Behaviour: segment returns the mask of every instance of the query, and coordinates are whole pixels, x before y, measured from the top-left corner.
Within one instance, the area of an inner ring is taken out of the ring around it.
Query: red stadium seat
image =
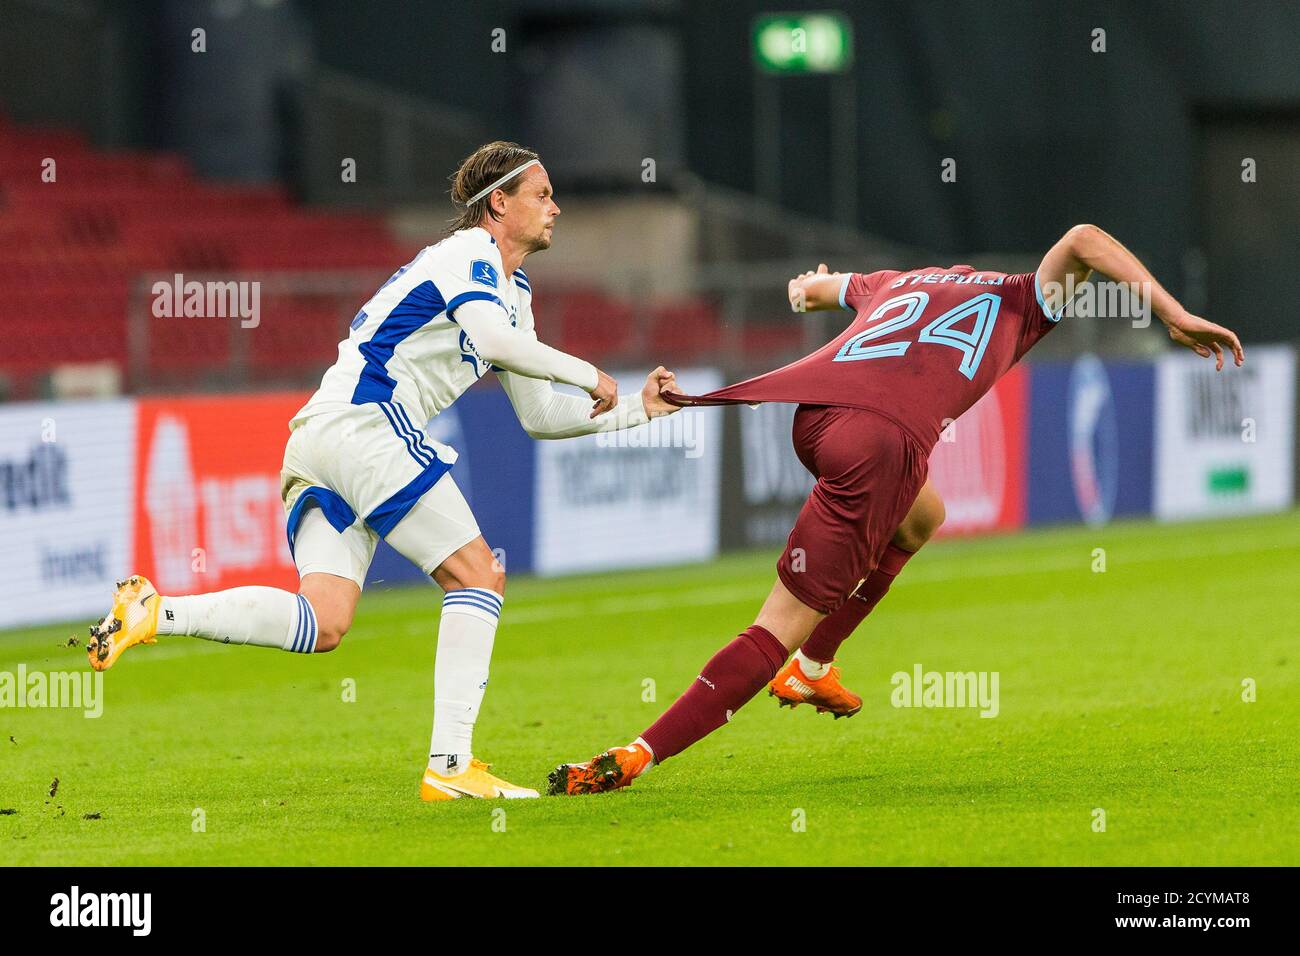
[[[539,337],[562,349],[599,363],[611,364],[631,351],[637,337],[633,311],[627,303],[593,290],[550,291],[534,304],[534,315]]]
[[[359,276],[358,288],[373,289],[415,251],[394,241],[382,219],[364,214],[323,212],[296,207],[280,185],[213,184],[195,178],[186,160],[176,154],[95,150],[75,131],[20,129],[0,121],[0,314],[17,345],[0,357],[0,375],[27,390],[40,372],[65,362],[111,360],[130,367],[128,323],[132,288],[141,288],[133,319],[146,334],[145,370],[152,384],[162,374],[183,382],[228,377],[234,361],[257,378],[310,377],[333,360],[360,293],[346,292],[346,302],[327,296],[303,300],[269,298],[263,303],[261,327],[241,330],[237,319],[154,318],[144,283],[152,278],[180,273],[343,272]],[[42,182],[42,162],[55,158],[56,182]]]
[[[722,330],[720,316],[712,304],[702,300],[689,300],[656,307],[652,312],[648,347],[651,359],[671,366],[684,364],[717,354],[722,345]]]
[[[58,363],[107,360],[121,364],[128,377],[142,372],[148,385],[293,381],[305,385],[336,358],[336,347],[359,303],[418,250],[394,239],[382,218],[359,213],[310,210],[295,206],[280,185],[213,184],[196,178],[187,162],[176,154],[92,149],[80,134],[64,130],[23,129],[0,123],[0,316],[18,344],[0,357],[0,375],[22,390]],[[724,340],[719,314],[707,301],[685,300],[658,305],[645,316],[625,301],[591,289],[549,289],[534,308],[542,339],[609,367],[649,350],[668,365],[696,361],[716,353]],[[259,327],[242,330],[237,319],[154,318],[147,283],[179,273],[202,278],[263,278]],[[744,332],[744,351],[761,355],[784,350],[790,333],[753,327]],[[290,274],[338,274],[337,293],[289,296],[283,290],[303,285]],[[44,158],[56,158],[56,182],[43,182],[40,174]],[[130,355],[131,342],[144,342],[144,355]]]

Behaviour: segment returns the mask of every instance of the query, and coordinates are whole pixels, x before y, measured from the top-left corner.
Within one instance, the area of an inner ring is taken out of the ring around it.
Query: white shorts
[[[288,539],[300,576],[318,571],[345,577],[362,586],[378,541],[381,537],[428,575],[454,552],[481,535],[469,506],[449,474],[456,452],[429,439],[398,403],[369,404],[318,413],[296,423],[287,445],[281,477],[282,495],[288,515]]]

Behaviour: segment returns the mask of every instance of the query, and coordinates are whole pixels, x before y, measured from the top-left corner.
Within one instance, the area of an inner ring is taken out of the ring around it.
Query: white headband
[[[471,206],[479,200],[490,194],[499,187],[533,165],[540,165],[539,159],[532,159],[519,166],[476,194],[467,201],[466,205]]]

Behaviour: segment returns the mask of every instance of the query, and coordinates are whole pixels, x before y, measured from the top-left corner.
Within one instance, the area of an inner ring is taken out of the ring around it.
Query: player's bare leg
[[[301,576],[299,593],[308,603],[316,620],[317,630],[314,652],[330,652],[337,648],[351,627],[361,593],[360,587],[352,580],[329,573],[312,572]]]
[[[711,658],[690,688],[631,745],[605,751],[585,763],[560,765],[548,777],[548,790],[552,795],[597,793],[625,787],[660,760],[670,758],[730,720],[733,714],[765,686],[790,652],[802,644],[826,615],[804,604],[777,579],[753,625]]]
[[[907,562],[933,535],[943,523],[945,511],[942,499],[928,479],[876,567],[841,606],[821,622],[810,637],[778,673],[769,686],[769,695],[775,697],[779,705],[792,707],[808,702],[819,713],[831,713],[835,719],[853,716],[861,710],[861,697],[841,685],[840,669],[833,664],[839,647],[882,600]]]
[[[803,644],[827,615],[804,604],[777,578],[755,621],[753,626],[765,628],[782,646],[787,655]]]
[[[431,575],[445,593],[435,663],[435,710],[428,765],[421,780],[420,796],[426,802],[463,798],[537,798],[538,791],[514,785],[489,773],[489,765],[472,756],[472,735],[487,684],[491,653],[505,590],[505,572],[480,535],[451,555]]]

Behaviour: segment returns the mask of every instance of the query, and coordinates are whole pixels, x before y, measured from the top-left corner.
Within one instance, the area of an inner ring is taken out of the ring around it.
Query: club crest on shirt
[[[498,285],[498,273],[492,263],[486,260],[479,259],[471,261],[470,281],[485,285],[495,289]]]

